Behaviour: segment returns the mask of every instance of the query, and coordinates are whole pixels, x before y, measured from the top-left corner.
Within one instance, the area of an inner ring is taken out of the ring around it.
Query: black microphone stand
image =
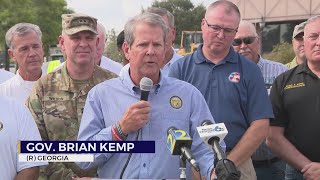
[[[184,155],[182,153],[180,156],[180,165],[179,169],[181,170],[180,176],[180,180],[186,180],[186,159]]]

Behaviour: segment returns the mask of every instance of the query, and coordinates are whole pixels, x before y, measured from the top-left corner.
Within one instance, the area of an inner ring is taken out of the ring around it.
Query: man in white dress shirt
[[[109,57],[103,56],[103,55],[106,44],[107,39],[106,35],[106,31],[104,27],[101,23],[98,23],[97,26],[98,38],[100,39],[99,43],[97,47],[97,53],[96,62],[99,66],[116,74],[119,75],[120,72],[123,66],[119,63],[108,58]]]
[[[43,62],[44,52],[42,43],[41,39],[42,35],[40,28],[36,25],[28,23],[18,23],[12,27],[8,30],[5,37],[7,46],[9,47],[8,53],[11,58],[16,62],[19,67],[16,75],[12,78],[5,82],[0,85],[0,95],[9,96],[13,97],[24,103],[28,97],[31,91],[33,84],[41,77],[42,73],[41,67]]]
[[[7,71],[3,69],[0,69],[0,84],[6,81],[14,76],[15,74],[11,72]]]

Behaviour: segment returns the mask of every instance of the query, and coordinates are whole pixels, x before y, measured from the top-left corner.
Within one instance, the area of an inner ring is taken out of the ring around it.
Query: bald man
[[[103,55],[106,45],[107,40],[106,31],[104,27],[101,23],[98,23],[97,26],[98,38],[100,39],[99,43],[97,47],[97,52],[95,60],[96,64],[97,64],[101,67],[114,73],[118,75],[119,75],[120,72],[123,66],[119,63],[108,58],[109,57],[103,56]]]

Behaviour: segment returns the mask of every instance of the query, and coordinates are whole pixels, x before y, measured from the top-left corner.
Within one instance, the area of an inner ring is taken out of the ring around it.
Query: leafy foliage
[[[121,63],[122,63],[122,61],[119,55],[117,48],[117,35],[114,29],[111,29],[111,30],[107,32],[107,46],[105,50],[105,52],[106,56],[113,60],[118,62]]]
[[[154,7],[159,7],[164,8],[171,12],[175,16],[176,35],[175,44],[180,44],[181,38],[181,32],[185,30],[195,31],[197,30],[201,30],[201,21],[204,16],[206,10],[204,6],[200,5],[195,7],[190,0],[155,0],[151,6]],[[121,58],[117,50],[116,41],[117,35],[114,29],[107,32],[108,41],[107,42],[107,46],[105,50],[105,54],[110,58],[121,63]],[[142,8],[142,12],[144,11]]]
[[[293,53],[292,45],[286,42],[282,42],[284,43],[280,43],[274,46],[273,45],[273,49],[270,53],[266,53],[262,56],[265,58],[270,60],[279,62],[285,64],[290,62],[295,56],[294,51]]]
[[[42,41],[44,45],[47,53],[49,46],[57,44],[58,38],[61,32],[61,14],[68,13],[72,13],[73,11],[67,8],[66,0],[0,0],[0,20],[1,18],[0,27],[0,36],[1,40],[0,49],[4,50],[5,40],[5,34],[9,28],[18,23],[22,22],[26,22],[35,24],[39,26],[43,34]]]
[[[176,34],[175,44],[180,44],[181,36],[181,32],[184,31],[201,31],[201,21],[204,16],[206,10],[204,6],[202,4],[196,7],[192,4],[191,0],[157,0],[153,2],[152,7],[159,7],[167,9],[168,11],[172,13],[175,18]]]

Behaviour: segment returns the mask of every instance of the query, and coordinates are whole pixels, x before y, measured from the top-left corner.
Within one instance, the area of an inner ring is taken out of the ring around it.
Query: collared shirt
[[[263,59],[260,55],[260,58],[257,64],[261,71],[264,79],[265,84],[269,94],[273,83],[276,77],[289,69],[284,65],[278,62],[271,61],[266,59]],[[256,151],[252,156],[252,159],[255,160],[266,160],[274,158],[275,156],[272,152],[268,147],[264,141],[259,147]]]
[[[1,179],[8,180],[14,179],[18,172],[27,168],[31,168],[31,167],[47,165],[49,163],[41,162],[20,162],[18,159],[18,141],[29,140],[41,140],[40,134],[32,116],[26,107],[16,100],[3,96],[1,96],[0,99],[0,160],[0,169]]]
[[[18,70],[15,76],[12,78],[1,84],[0,85],[0,95],[7,96],[15,98],[24,104],[27,99],[29,96],[33,86],[34,85],[36,81],[27,81],[22,78]]]
[[[125,73],[129,71],[130,65],[130,63],[129,63],[124,66],[123,67],[120,72],[119,75],[121,77],[123,77]]]
[[[297,59],[296,58],[298,57],[295,57],[292,61],[286,64],[286,67],[287,65],[288,69],[291,69],[297,66],[298,64],[297,63]]]
[[[177,61],[177,60],[182,58],[183,56],[180,55],[175,52],[174,49],[172,49],[174,53],[173,52],[173,57],[171,59],[161,70],[162,75],[164,76],[168,76],[170,69],[171,65]],[[126,71],[127,72],[128,71],[130,67],[130,63],[129,63],[125,65],[121,70],[119,75],[120,77],[124,75]]]
[[[78,85],[68,74],[66,64],[63,67],[56,70],[39,79],[34,86],[27,102],[27,106],[31,112],[36,122],[43,140],[76,140],[86,98],[87,98],[87,94],[91,88],[105,80],[116,77],[116,75],[97,66],[95,68],[93,75],[86,83],[88,84],[82,89],[78,89]],[[95,175],[81,170],[75,163],[50,163],[46,171],[47,175],[54,179],[61,179],[62,174],[66,179],[71,178],[75,174],[81,177],[82,176]]]
[[[261,71],[266,87],[268,91],[268,94],[270,94],[270,90],[273,83],[276,77],[282,73],[288,70],[288,68],[284,65],[278,62],[271,61],[266,59],[263,59],[260,55],[260,58],[257,64]]]
[[[320,80],[309,68],[306,61],[303,63],[277,77],[272,87],[270,97],[272,102],[275,118],[270,121],[270,126],[276,126],[283,127],[285,136],[297,149],[300,152],[313,162],[320,162],[320,148],[319,143],[320,133],[319,129],[320,125]]]
[[[5,70],[1,69],[0,70],[0,84],[6,81],[14,76],[15,74]]]
[[[101,67],[118,75],[119,75],[120,72],[123,66],[119,63],[108,58],[109,57],[102,56],[100,64],[100,68]]]
[[[171,65],[177,61],[177,60],[182,58],[183,56],[180,55],[176,53],[174,49],[172,49],[173,51],[173,56],[169,62],[162,68],[162,73],[164,76],[168,76],[170,69]]]
[[[249,127],[252,122],[259,119],[267,119],[273,117],[272,108],[265,86],[261,72],[257,65],[253,62],[236,53],[232,47],[231,47],[228,55],[218,64],[214,64],[209,60],[204,57],[202,50],[202,44],[193,54],[186,56],[172,65],[169,76],[183,80],[192,84],[198,88],[205,98],[212,114],[216,122],[224,122],[229,132],[225,139],[227,151],[230,151],[238,142]]]
[[[155,141],[155,154],[133,154],[123,176],[124,179],[178,179],[180,174],[179,165],[179,156],[172,156],[166,146],[167,134],[167,129],[173,126],[189,133],[193,140],[191,151],[200,165],[201,174],[209,179],[213,166],[214,156],[212,151],[203,142],[196,131],[196,127],[201,125],[201,122],[206,119],[214,121],[204,99],[200,92],[196,88],[189,84],[179,80],[162,76],[159,84],[154,85],[149,95],[149,101],[151,105],[151,111],[149,121],[140,131],[138,140],[148,140]],[[111,126],[119,121],[129,106],[139,101],[140,97],[140,92],[139,88],[135,86],[130,77],[128,72],[122,77],[106,81],[96,86],[89,92],[79,130],[78,140],[85,140],[108,141],[112,140]],[[87,168],[97,165],[99,178],[118,179],[128,157],[129,154],[109,153],[103,154],[95,154],[95,161],[91,163],[79,163],[80,167]],[[137,132],[129,134],[127,140],[136,140]],[[187,177],[191,179],[191,173],[189,165],[187,167]]]

